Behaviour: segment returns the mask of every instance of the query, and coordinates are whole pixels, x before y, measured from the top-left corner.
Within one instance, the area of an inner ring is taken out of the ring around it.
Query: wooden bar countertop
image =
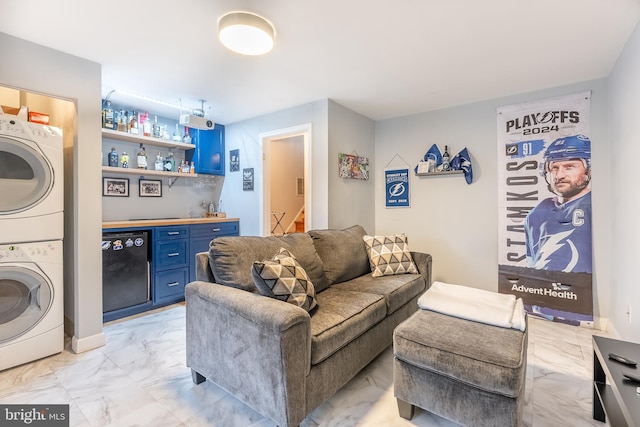
[[[239,218],[204,217],[206,218],[170,218],[148,219],[116,220],[118,221],[106,221],[102,223],[102,228],[105,229],[139,227],[149,227],[173,225],[194,224],[216,223],[223,222],[235,222],[239,221]]]

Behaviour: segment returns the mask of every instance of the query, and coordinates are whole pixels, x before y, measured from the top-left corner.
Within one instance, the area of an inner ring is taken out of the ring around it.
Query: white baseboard
[[[76,353],[80,353],[88,351],[105,345],[106,342],[104,333],[101,333],[91,336],[79,339],[75,336],[72,337],[72,350]]]
[[[594,329],[603,331],[607,331],[609,324],[608,318],[606,318],[594,316]]]
[[[609,322],[606,330],[607,331],[609,336],[612,338],[620,340],[621,339],[621,335],[620,334],[616,329],[613,323]]]

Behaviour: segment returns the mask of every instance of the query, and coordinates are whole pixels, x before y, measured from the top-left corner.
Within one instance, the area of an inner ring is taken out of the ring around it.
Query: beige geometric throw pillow
[[[407,244],[407,236],[404,234],[390,236],[364,236],[363,239],[365,243],[369,259],[373,277],[410,273],[419,273],[413,260]]]

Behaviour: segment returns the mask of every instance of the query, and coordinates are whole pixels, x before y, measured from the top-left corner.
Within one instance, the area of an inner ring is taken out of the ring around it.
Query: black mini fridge
[[[103,278],[103,313],[109,312],[145,303],[150,300],[149,257],[149,231],[139,231],[138,232],[116,233],[103,233],[102,240]]]

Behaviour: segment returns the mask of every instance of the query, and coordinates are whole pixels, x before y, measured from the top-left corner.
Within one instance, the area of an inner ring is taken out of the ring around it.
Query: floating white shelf
[[[175,172],[171,172],[130,168],[129,168],[102,166],[102,172],[116,173],[132,175],[158,176],[167,177],[176,177],[193,178],[202,177],[197,174],[191,174]]]
[[[415,173],[416,176],[436,176],[453,175],[464,174],[464,171],[460,170],[453,170],[449,171],[434,172],[428,173]]]
[[[138,144],[143,144],[148,146],[152,146],[168,148],[176,148],[186,150],[195,148],[195,144],[190,144],[155,138],[132,134],[103,128],[102,133],[103,138],[123,141]]]

